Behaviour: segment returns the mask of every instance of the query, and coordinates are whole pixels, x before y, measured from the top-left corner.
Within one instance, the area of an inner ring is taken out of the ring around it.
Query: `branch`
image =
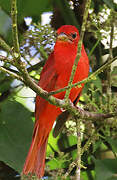
[[[76,176],[76,180],[80,180],[81,172],[81,154],[82,156],[81,151],[81,119],[79,119],[76,117],[75,116],[76,123],[77,137],[77,161],[76,165],[77,163]]]
[[[39,68],[44,66],[45,62],[45,60],[41,61],[40,62],[36,64],[31,66],[32,67],[27,68],[27,71],[30,72],[34,70],[40,69]]]
[[[6,69],[6,68],[0,66],[0,71],[1,71],[8,74],[13,78],[17,79],[23,82],[24,82],[23,78],[15,73],[11,72],[11,71]]]
[[[11,77],[15,78],[22,81],[23,82],[32,89],[43,98],[50,102],[50,103],[63,108],[65,109],[69,109],[67,116],[71,113],[75,115],[77,114],[78,117],[82,119],[103,120],[101,119],[108,118],[116,116],[116,113],[104,114],[93,113],[78,109],[77,109],[70,103],[66,104],[63,100],[58,99],[52,96],[49,95],[51,94],[44,90],[35,83],[29,75],[27,71],[23,65],[23,78],[15,73],[12,72],[2,67],[0,67],[0,70],[11,75]],[[79,83],[90,81],[88,80],[94,79],[91,77],[95,77],[96,73],[97,74],[106,68],[106,66],[113,62],[116,58],[116,57],[111,60],[111,61],[106,63],[99,69],[94,73],[91,75],[86,79],[80,82],[76,83],[71,86],[75,86],[81,84]],[[64,121],[63,114],[62,117],[60,119],[61,123],[59,123],[65,125],[64,124],[66,121],[67,120],[66,117],[64,118],[66,119],[65,122],[62,122]],[[61,132],[61,127],[57,127],[59,132],[60,130]],[[3,57],[1,58],[5,59],[7,58]],[[60,132],[56,133],[59,134],[59,133]],[[53,135],[56,136],[58,135]],[[67,86],[66,88],[68,88]],[[61,120],[63,119],[63,121]],[[57,121],[59,122],[59,120]]]
[[[21,73],[23,78],[23,80],[27,86],[31,88],[33,90],[41,97],[45,99],[50,103],[54,105],[65,109],[69,109],[69,110],[72,114],[77,115],[77,111],[74,107],[73,109],[73,104],[71,102],[65,103],[64,100],[62,100],[58,99],[53,96],[48,95],[48,92],[44,90],[40,87],[32,80],[27,71],[25,65],[25,63],[21,62],[21,57],[19,49],[18,37],[17,26],[17,11],[16,0],[12,0],[11,6],[12,22],[12,27],[13,39],[14,51],[15,49],[14,57],[16,61],[15,60],[15,64],[18,69]]]
[[[15,52],[14,55],[16,60],[15,63],[16,66],[21,73],[24,81],[26,85],[30,87],[33,90],[40,96],[50,102],[50,103],[55,105],[66,109],[67,105],[65,104],[63,100],[56,99],[56,98],[52,96],[48,96],[48,92],[46,91],[45,91],[34,82],[29,75],[25,67],[25,65],[22,61],[21,63],[21,57],[19,49],[18,37],[17,26],[17,11],[16,0],[12,0],[11,2],[12,2],[11,6],[12,22],[12,27],[13,39],[13,43]],[[71,106],[70,102],[68,106],[70,105]]]
[[[105,119],[115,117],[117,116],[117,112],[113,113],[107,113],[109,114],[101,113],[97,113],[86,111],[85,110],[80,108],[81,107],[75,107],[74,105],[74,108],[76,108],[78,113],[80,114],[76,116],[78,117],[77,118],[88,120],[92,120],[93,122],[96,121],[103,121]],[[67,121],[72,117],[69,111],[67,111],[69,110],[65,111],[62,113],[57,117],[56,124],[53,131],[53,136],[56,137],[57,137],[62,130],[64,126],[64,125],[66,122]]]
[[[59,89],[55,91],[52,91],[48,93],[48,96],[56,94],[61,92],[66,91],[66,89],[72,88],[77,86],[83,83],[85,83],[85,84],[91,81],[92,80],[94,80],[98,74],[99,74],[103,71],[112,63],[116,60],[117,60],[117,57],[116,57],[112,59],[108,62],[108,61],[97,70],[93,73],[87,78],[83,80],[73,84],[71,86],[67,86],[63,88]],[[27,68],[28,73],[29,72],[34,69],[36,69],[39,65],[39,67],[42,66],[43,66],[44,62],[42,61],[43,62],[39,62],[39,63],[34,65],[34,66]],[[0,55],[0,58],[2,61],[10,63],[14,65],[14,61],[10,59]],[[18,68],[19,70],[19,67]]]
[[[65,87],[55,91],[52,91],[47,94],[52,95],[62,92],[67,90],[66,89],[72,88],[77,86],[83,83],[85,83],[85,84],[91,81],[91,80],[95,80],[97,75],[104,71],[106,68],[116,60],[117,60],[117,55],[116,57],[112,59],[108,62],[108,61],[105,63],[98,69],[87,78],[86,78],[83,80],[78,82],[71,85],[69,85]]]
[[[15,73],[12,72],[8,70],[3,67],[0,67],[0,70],[4,72],[9,74],[12,78],[15,78],[22,81],[23,82],[36,92],[43,98],[47,100],[51,103],[58,106],[63,108],[65,109],[69,108],[69,111],[66,111],[60,115],[59,116],[57,120],[57,123],[54,129],[54,137],[58,136],[58,135],[61,131],[64,125],[64,124],[70,116],[70,113],[75,114],[73,115],[77,114],[78,118],[96,121],[97,120],[99,121],[104,119],[113,117],[117,116],[117,113],[102,114],[98,113],[94,113],[86,111],[85,111],[82,109],[74,107],[70,102],[67,106],[66,103],[64,101],[53,97],[54,96],[50,96],[50,93],[49,93],[38,86],[31,78],[28,73],[26,69],[25,70],[23,74],[24,79],[20,76]],[[107,67],[105,66],[111,62],[107,62],[106,64],[101,67],[101,71],[103,68],[103,67]],[[100,70],[99,68],[95,73],[99,72]],[[7,58],[2,56],[3,59],[5,59]],[[116,59],[117,58],[113,58],[111,61]],[[90,77],[89,75],[89,79],[93,79]],[[82,81],[86,81],[88,78],[85,80]],[[79,84],[80,82],[76,83]],[[7,59],[6,61],[8,62]],[[93,76],[94,72],[92,75]]]
[[[107,89],[107,99],[108,97],[107,110],[110,111],[111,111],[111,98],[112,94],[111,89],[111,64],[107,70],[107,78],[108,82]],[[113,22],[114,19],[113,10],[111,10],[111,26],[110,39],[110,43],[109,56],[108,61],[110,61],[113,57],[112,47],[113,45],[114,31],[114,20]]]
[[[11,11],[12,25],[12,31],[13,45],[15,53],[19,53],[18,54],[20,53],[19,46],[18,36],[17,23],[17,9],[16,0],[11,0]]]
[[[64,101],[65,100],[62,100],[58,99],[53,96],[50,96],[48,92],[44,90],[39,86],[35,83],[29,75],[25,67],[22,65],[22,75],[26,86],[27,85],[29,87],[41,97],[44,99],[45,99],[50,103],[56,106],[61,107],[66,109],[67,108],[72,108],[73,104],[72,106],[72,103],[68,103],[67,105]],[[74,109],[73,112],[75,113]],[[21,66],[20,67],[21,69]]]
[[[0,70],[3,72],[7,73],[13,78],[15,78],[23,82],[36,92],[42,97],[47,100],[51,103],[53,104],[67,109],[66,104],[63,100],[58,100],[60,99],[55,98],[52,96],[50,96],[50,93],[49,93],[38,86],[31,78],[28,73],[26,69],[25,70],[25,74],[22,75],[25,76],[25,82],[23,78],[15,73],[10,71],[10,70],[5,69],[4,67],[0,67]],[[86,111],[80,108],[78,108],[76,109],[78,117],[78,118],[83,119],[91,120],[95,121],[99,121],[104,119],[113,117],[117,116],[117,113],[111,113],[107,114],[99,113],[94,113]],[[71,109],[62,113],[58,116],[56,125],[54,129],[53,134],[54,137],[58,136],[58,135],[61,131],[64,126],[65,122],[71,117],[70,112],[72,112],[75,116],[75,110],[73,105],[69,103],[68,107]],[[11,60],[3,56],[0,56],[1,58],[7,62],[10,61],[11,63]],[[106,62],[105,66],[107,64]],[[104,64],[103,66],[105,67]],[[90,79],[90,76],[89,77]]]
[[[45,99],[50,103],[54,105],[65,109],[69,109],[69,113],[70,112],[74,115],[79,115],[79,114],[76,108],[74,108],[73,104],[70,102],[65,103],[65,101],[63,100],[58,99],[51,95],[46,91],[44,90],[35,83],[29,75],[25,67],[25,65],[22,61],[21,63],[20,57],[21,57],[20,54],[19,50],[18,37],[15,36],[18,36],[17,29],[17,13],[16,4],[16,0],[12,0],[12,15],[13,27],[12,27],[14,43],[15,51],[18,51],[17,56],[15,56],[16,60],[18,59],[19,62],[20,60],[20,63],[16,63],[16,66],[21,73],[24,81],[26,85],[30,87],[33,90],[40,96]],[[70,87],[67,87],[67,89],[78,85],[82,83],[85,83],[92,79],[94,79],[94,77],[107,67],[107,63],[106,65],[104,65],[98,70],[96,72],[89,76],[89,78],[83,80],[83,81],[76,83]],[[108,64],[112,63],[115,59],[111,60],[113,61],[108,62]],[[89,8],[89,4],[90,0],[87,1],[88,6]],[[83,27],[84,29],[84,24]],[[16,43],[15,41],[16,39]],[[18,61],[14,61],[16,62]],[[87,9],[87,6],[86,7]],[[86,19],[85,20],[86,22]]]
[[[0,37],[0,47],[1,47],[9,53],[11,53],[11,49],[7,43]]]
[[[30,72],[34,70],[40,69],[39,68],[44,66],[45,62],[44,60],[42,61],[41,61],[38,63],[27,68],[27,71]],[[15,61],[13,58],[11,59],[7,57],[0,55],[0,61],[2,61],[6,63],[13,64],[11,65],[15,66],[14,60]]]
[[[68,84],[69,88],[69,89],[66,90],[65,99],[67,102],[69,97],[69,96],[71,88],[71,87],[75,73],[77,68],[78,62],[81,56],[82,43],[83,41],[85,29],[86,24],[88,15],[88,13],[90,6],[91,0],[87,0],[85,7],[83,18],[83,21],[81,29],[80,38],[79,42],[78,43],[78,52],[76,58],[74,62],[74,65],[73,65],[71,74],[70,79]]]
[[[2,61],[6,63],[10,63],[10,64],[14,65],[13,61],[11,61],[13,60],[9,58],[4,56],[0,55],[0,61]]]

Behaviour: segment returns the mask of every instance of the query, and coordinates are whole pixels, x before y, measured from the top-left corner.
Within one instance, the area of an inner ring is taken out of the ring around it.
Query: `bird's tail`
[[[47,143],[48,139],[48,135],[45,130],[41,128],[41,130],[38,126],[36,127],[35,127],[33,135],[32,143],[29,150],[28,155],[25,162],[23,170],[23,174],[26,175],[31,174],[29,175],[34,175],[34,174],[39,178],[43,177],[44,173],[45,162],[46,150]],[[43,135],[45,136],[42,136]]]

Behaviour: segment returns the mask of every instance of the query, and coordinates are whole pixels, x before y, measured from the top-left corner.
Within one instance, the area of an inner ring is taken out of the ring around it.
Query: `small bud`
[[[79,88],[82,88],[82,85],[80,84],[75,87]]]
[[[15,52],[14,55],[16,59],[19,57],[19,54]]]

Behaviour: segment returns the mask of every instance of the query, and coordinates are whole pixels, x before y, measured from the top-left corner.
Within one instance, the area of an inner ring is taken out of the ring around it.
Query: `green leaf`
[[[103,1],[108,7],[112,9],[117,10],[117,4],[114,3],[113,0],[103,0]]]
[[[91,176],[91,179],[95,179],[94,176],[94,171],[87,171],[89,172],[85,171],[81,171],[81,180],[90,180],[90,178]]]
[[[50,1],[42,0],[18,0],[17,3],[17,10],[18,27],[21,31],[22,29],[23,24],[24,20],[24,17],[32,17],[33,21],[34,22],[41,21],[41,14],[44,12],[48,12],[52,10],[52,3],[48,2]],[[12,38],[11,21],[10,12],[11,14],[11,1],[9,0],[0,0],[0,35],[2,35],[6,41],[7,41],[10,45],[12,41],[11,37]],[[19,39],[21,38],[21,34],[19,32]]]
[[[65,168],[66,167],[64,163],[65,161],[65,159],[61,159],[58,157],[59,158],[55,158],[47,162],[46,165],[48,165],[50,169],[51,170],[60,169],[61,168]]]
[[[94,160],[95,164],[96,178],[96,180],[108,180],[112,179],[110,180],[115,180],[115,176],[117,180],[116,173],[117,175],[117,159],[112,159],[96,160],[97,159]]]
[[[12,32],[10,32],[11,28],[11,18],[4,12],[6,11],[3,11],[0,7],[0,35],[4,37],[5,38],[7,38],[9,34],[10,33]]]
[[[5,80],[0,86],[0,91],[1,93],[5,92],[10,89],[11,81],[7,81]]]
[[[4,162],[16,170],[20,172],[21,172],[29,147],[31,140],[31,139],[33,124],[31,117],[31,112],[19,103],[15,101],[7,100],[0,104],[0,160]]]
[[[0,91],[1,93],[5,92],[10,89],[11,85],[11,84],[13,80],[8,77],[5,73],[1,72],[0,73]]]
[[[93,144],[93,152],[94,152],[101,146],[102,142],[103,141],[99,140]]]
[[[111,146],[113,151],[113,152],[117,153],[117,139],[113,139],[110,137],[106,139]]]
[[[53,137],[52,132],[52,130],[49,135],[48,143],[47,148],[47,156],[51,155],[50,154],[54,153],[54,151],[58,151],[59,149],[57,143],[57,142],[59,138],[59,136],[56,138]]]
[[[23,21],[24,17],[28,17],[31,16],[33,18],[35,18],[36,16],[37,20],[39,20],[42,13],[45,12],[50,11],[52,10],[51,5],[53,3],[48,2],[50,1],[38,0],[19,0],[21,1],[17,1],[18,17],[18,22],[21,23]],[[5,12],[10,15],[11,3],[11,1],[9,0],[0,0],[0,5]]]

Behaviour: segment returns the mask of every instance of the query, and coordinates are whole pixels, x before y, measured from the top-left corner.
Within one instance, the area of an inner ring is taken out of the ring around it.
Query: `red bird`
[[[50,55],[41,73],[40,80],[38,85],[45,90],[49,92],[57,90],[64,87],[68,85],[68,83],[71,73],[73,64],[76,57],[77,53],[78,42],[80,38],[77,28],[71,25],[65,25],[60,27],[57,31],[57,39],[54,48],[53,52]],[[57,117],[61,112],[61,109],[51,104],[39,96],[37,94],[36,99],[36,107],[35,116],[36,122],[35,120],[34,130],[33,134],[31,147],[30,147],[23,170],[23,174],[27,175],[28,174],[34,174],[39,178],[43,177],[44,173],[45,162],[46,150],[47,143],[49,134],[52,128],[53,124]],[[74,78],[73,83],[83,80],[83,79],[88,77],[89,69],[89,63],[88,58],[83,45],[82,46],[81,55]],[[71,90],[69,98],[73,102],[79,97],[81,92],[84,85],[83,83],[81,87],[76,87]],[[55,95],[54,96],[60,99],[64,99],[65,92],[62,92]]]

